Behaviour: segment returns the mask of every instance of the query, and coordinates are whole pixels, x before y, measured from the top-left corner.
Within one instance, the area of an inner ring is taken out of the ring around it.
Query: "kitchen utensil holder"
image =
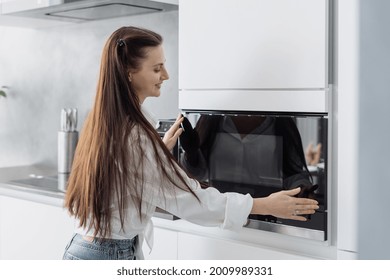
[[[74,156],[75,151],[78,140],[78,132],[76,131],[59,131],[58,134],[58,173],[70,173]]]

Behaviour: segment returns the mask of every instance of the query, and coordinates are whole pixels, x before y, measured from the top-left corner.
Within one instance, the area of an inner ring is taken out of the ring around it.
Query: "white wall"
[[[0,86],[6,85],[12,88],[8,98],[0,98],[0,167],[40,163],[56,164],[57,158],[57,133],[60,122],[60,109],[66,107],[77,107],[79,111],[79,129],[93,103],[98,75],[101,52],[105,41],[112,32],[122,26],[134,25],[151,29],[161,34],[164,38],[164,44],[167,68],[170,74],[170,80],[165,82],[160,98],[147,100],[145,104],[154,115],[159,118],[173,118],[177,116],[178,109],[178,56],[178,16],[177,11],[162,13],[157,13],[79,24],[74,24],[61,27],[38,29],[34,29],[0,26]]]
[[[359,196],[358,205],[359,226],[358,235],[359,259],[390,259],[390,240],[389,236],[390,228],[389,208],[390,194],[390,166],[389,162],[390,156],[390,118],[389,114],[390,108],[390,21],[389,17],[390,1],[386,0],[360,0],[360,21],[359,30],[360,34],[359,71],[359,101],[358,168],[358,176]]]

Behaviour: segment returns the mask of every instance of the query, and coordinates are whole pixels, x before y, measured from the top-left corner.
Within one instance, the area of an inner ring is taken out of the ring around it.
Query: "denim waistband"
[[[131,239],[115,239],[96,237],[91,240],[87,240],[83,238],[83,236],[79,234],[75,234],[67,246],[64,254],[63,259],[76,260],[136,260],[136,248],[138,241],[138,237],[137,236]]]
[[[91,240],[90,243],[96,244],[103,247],[109,247],[113,245],[121,246],[126,247],[134,246],[137,240],[138,235],[131,239],[114,239],[98,237],[94,237],[92,241]],[[82,235],[78,234],[75,234],[73,241],[77,243],[78,242],[89,242],[89,241],[85,240]]]

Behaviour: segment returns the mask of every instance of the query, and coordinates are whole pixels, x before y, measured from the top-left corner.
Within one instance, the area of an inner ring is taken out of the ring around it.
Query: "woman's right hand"
[[[180,114],[179,114],[175,122],[165,134],[162,140],[168,149],[168,150],[172,151],[174,147],[176,144],[177,140],[181,134],[182,134],[183,130],[180,126],[183,121],[183,116]]]
[[[314,214],[317,209],[319,208],[318,203],[316,200],[305,198],[301,198],[293,197],[300,192],[300,188],[294,188],[296,189],[280,191],[272,194],[267,197],[259,198],[254,198],[251,214],[267,215],[271,215],[277,217],[285,219],[289,219],[302,221],[306,221],[308,219],[300,215]]]

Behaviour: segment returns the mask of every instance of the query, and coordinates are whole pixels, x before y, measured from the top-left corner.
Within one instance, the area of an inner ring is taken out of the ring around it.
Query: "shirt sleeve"
[[[145,135],[141,135],[141,145],[143,149],[143,168],[144,172],[143,177],[144,181],[143,198],[144,203],[158,207],[190,222],[204,226],[217,226],[226,229],[238,230],[245,224],[252,208],[253,203],[253,199],[249,194],[245,195],[237,193],[220,193],[217,189],[210,187],[206,189],[201,188],[199,182],[191,178],[177,165],[176,166],[184,180],[194,193],[184,188],[177,187],[163,175],[161,170],[156,161],[156,156],[150,139]],[[168,164],[168,160],[163,153],[162,149],[158,147],[158,152],[162,158],[165,167],[173,182],[175,182],[180,186],[184,186],[178,175],[174,171],[172,167]]]

